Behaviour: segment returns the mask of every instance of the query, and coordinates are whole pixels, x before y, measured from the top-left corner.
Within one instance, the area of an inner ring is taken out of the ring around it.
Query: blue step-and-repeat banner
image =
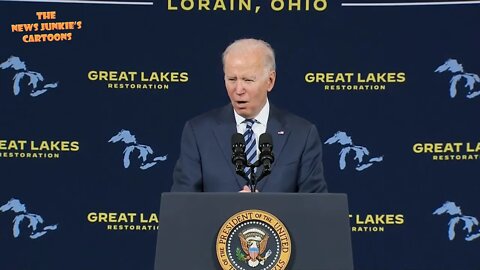
[[[181,132],[185,121],[201,113],[229,102],[224,85],[221,54],[227,45],[238,38],[253,37],[265,40],[271,44],[277,54],[277,82],[269,97],[272,104],[300,115],[316,124],[323,142],[325,173],[330,192],[348,193],[355,269],[360,270],[478,270],[480,245],[480,112],[479,1],[406,2],[345,0],[235,0],[75,1],[21,1],[1,0],[0,9],[0,269],[13,270],[153,269],[161,192],[169,191],[172,183],[172,171],[179,154]]]

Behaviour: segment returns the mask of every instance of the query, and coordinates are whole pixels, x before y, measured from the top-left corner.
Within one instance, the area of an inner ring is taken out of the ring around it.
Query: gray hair
[[[225,66],[225,59],[229,52],[235,49],[236,50],[242,50],[247,51],[245,50],[253,51],[251,50],[261,49],[264,51],[265,61],[265,66],[268,71],[276,71],[275,55],[274,51],[270,44],[262,40],[258,39],[248,38],[243,39],[239,39],[230,44],[225,50],[222,55],[222,62]]]

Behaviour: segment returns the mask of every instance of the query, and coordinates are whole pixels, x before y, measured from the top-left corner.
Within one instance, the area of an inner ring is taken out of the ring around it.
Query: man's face
[[[247,51],[232,51],[227,54],[224,60],[225,86],[233,107],[238,114],[248,119],[256,117],[265,104],[267,99],[267,93],[271,91],[274,85],[275,79],[275,71],[268,71],[265,66],[265,57],[261,49]]]

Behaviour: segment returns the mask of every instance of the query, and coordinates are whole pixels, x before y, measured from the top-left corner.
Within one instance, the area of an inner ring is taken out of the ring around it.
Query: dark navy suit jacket
[[[246,181],[235,173],[235,168],[231,161],[232,155],[231,135],[237,132],[233,108],[230,104],[199,116],[187,122],[182,133],[180,157],[176,164],[173,175],[173,185],[171,191],[176,192],[194,192],[198,191],[211,192],[238,192],[246,185]],[[322,145],[316,127],[308,121],[292,114],[278,110],[274,106],[270,106],[270,112],[267,125],[267,133],[271,134],[273,142],[273,151],[275,159],[271,169],[271,174],[259,182],[257,188],[261,192],[327,192],[327,187],[324,179],[322,159]],[[263,168],[257,168],[257,175],[261,172]]]

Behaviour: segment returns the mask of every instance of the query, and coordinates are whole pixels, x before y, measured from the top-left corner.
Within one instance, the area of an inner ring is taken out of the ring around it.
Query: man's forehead
[[[224,68],[224,72],[226,76],[230,76],[251,77],[261,77],[265,72],[265,70],[262,65],[255,65],[253,66],[247,66],[238,68],[225,66],[227,67]]]
[[[226,69],[231,68],[250,69],[255,70],[261,68],[265,66],[265,62],[263,57],[254,55],[245,55],[239,54],[235,55],[231,54],[233,55],[227,57],[225,63],[225,67]]]
[[[266,53],[266,49],[259,46],[240,46],[232,48],[226,55],[225,54],[226,59],[231,58],[255,58],[262,59],[265,57]]]

